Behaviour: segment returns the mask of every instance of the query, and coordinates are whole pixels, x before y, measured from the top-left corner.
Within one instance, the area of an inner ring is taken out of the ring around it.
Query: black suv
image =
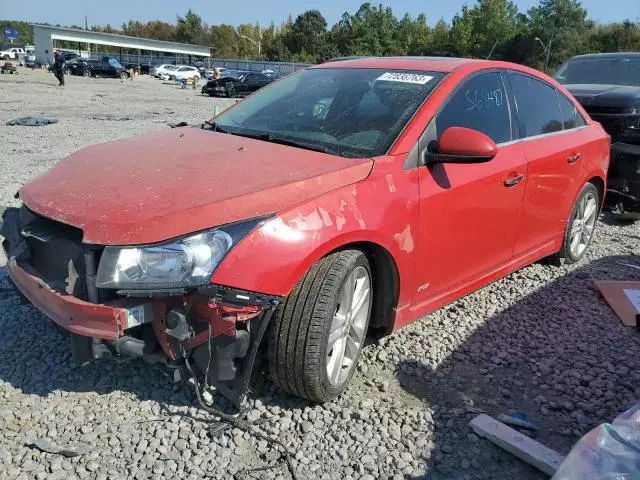
[[[607,183],[606,205],[615,214],[634,220],[640,220],[640,53],[606,53],[577,56],[571,59],[558,70],[554,77],[567,88],[582,105],[592,118],[601,123],[610,136],[612,141],[610,166]]]
[[[119,78],[123,79],[128,78],[129,74],[121,64],[113,57],[105,57],[98,59],[90,59],[76,58],[66,63],[65,69],[66,73],[88,77],[92,76],[96,78],[106,77],[113,78]]]

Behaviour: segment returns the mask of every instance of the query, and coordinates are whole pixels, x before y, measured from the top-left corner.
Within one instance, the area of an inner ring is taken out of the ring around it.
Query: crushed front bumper
[[[123,334],[125,324],[123,320],[129,317],[129,311],[124,308],[90,303],[79,299],[73,296],[55,291],[40,278],[20,267],[14,259],[9,262],[8,269],[9,277],[24,296],[44,314],[66,330],[79,335],[115,341]]]
[[[7,257],[9,277],[24,297],[58,325],[71,333],[72,351],[77,364],[82,364],[106,354],[140,357],[155,362],[162,362],[172,369],[176,379],[184,375],[184,358],[193,358],[198,373],[239,408],[244,401],[259,346],[280,298],[213,285],[176,291],[120,291],[96,288],[95,281],[96,266],[100,259],[101,247],[83,244],[74,231],[67,226],[54,224],[23,208],[4,211],[0,232]]]
[[[640,219],[640,146],[620,142],[612,143],[611,150],[611,161],[608,174],[607,183],[607,190],[605,198],[605,205],[607,209],[617,215],[631,218]]]

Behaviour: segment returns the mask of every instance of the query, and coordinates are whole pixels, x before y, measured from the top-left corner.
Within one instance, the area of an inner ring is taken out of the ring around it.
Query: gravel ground
[[[640,225],[617,224],[603,217],[586,260],[575,266],[533,265],[428,316],[397,333],[367,347],[352,387],[337,402],[317,407],[278,392],[267,380],[256,389],[248,415],[250,420],[263,419],[262,430],[289,444],[301,479],[541,479],[547,477],[470,432],[467,423],[480,411],[491,415],[524,410],[540,427],[539,440],[565,454],[587,430],[610,419],[640,399],[640,335],[622,325],[596,292],[592,279],[640,279],[640,272],[617,264],[616,260],[637,260]],[[246,478],[290,478],[272,446],[235,429],[213,438],[188,385],[172,384],[159,368],[135,361],[120,363],[108,359],[78,370],[72,364],[68,339],[32,306],[22,306],[7,288],[5,258],[0,262],[0,479],[79,479]],[[20,186],[79,147],[168,127],[167,123],[182,121],[199,122],[208,117],[215,103],[224,108],[229,100],[216,100],[148,78],[129,81],[69,78],[67,88],[57,89],[53,76],[40,71],[0,77],[0,205],[16,205],[13,195]],[[47,438],[56,444],[89,447],[90,453],[70,459],[24,446],[37,438]],[[45,127],[6,127],[5,121],[27,114],[53,115],[61,122]],[[245,469],[266,464],[281,465],[274,469],[247,475]]]

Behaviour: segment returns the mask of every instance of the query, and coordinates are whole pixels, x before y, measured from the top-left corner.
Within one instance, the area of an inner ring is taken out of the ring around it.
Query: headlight
[[[202,232],[160,244],[146,246],[118,247],[106,246],[101,257],[95,284],[100,288],[138,289],[194,287],[208,284],[213,272],[233,246],[265,218],[259,218]]]

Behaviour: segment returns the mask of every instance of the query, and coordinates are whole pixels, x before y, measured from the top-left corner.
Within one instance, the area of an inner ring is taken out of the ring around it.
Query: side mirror
[[[427,153],[425,159],[425,164],[446,163],[480,163],[489,161],[496,156],[498,152],[498,148],[494,141],[482,132],[467,128],[454,126],[446,129],[441,135],[434,149]]]

